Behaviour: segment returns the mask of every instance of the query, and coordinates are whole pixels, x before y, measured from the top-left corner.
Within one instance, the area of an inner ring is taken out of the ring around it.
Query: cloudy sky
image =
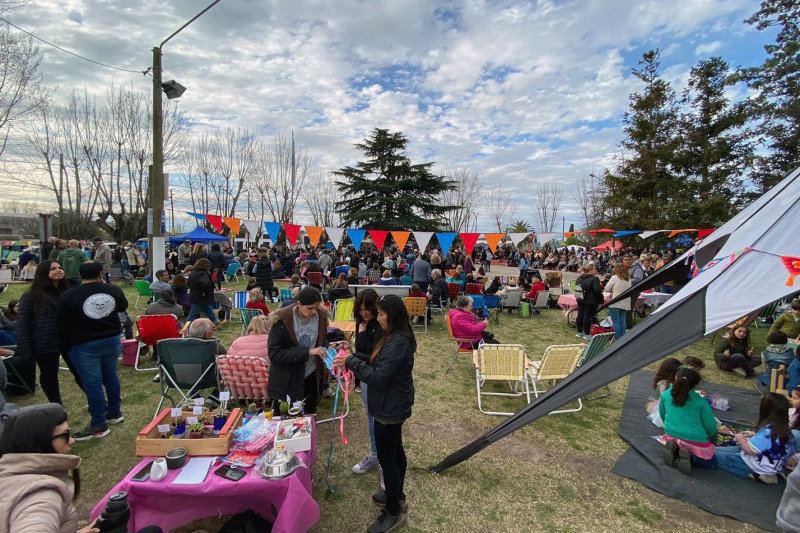
[[[481,175],[487,188],[499,183],[517,195],[518,217],[532,222],[530,185],[552,179],[569,189],[576,178],[613,164],[621,134],[621,120],[631,92],[641,89],[630,73],[645,50],[661,48],[664,75],[680,89],[692,64],[716,54],[736,65],[758,65],[764,58],[763,45],[771,37],[742,22],[759,8],[756,0],[682,0],[675,2],[632,0],[544,0],[536,2],[417,0],[379,1],[339,0],[334,1],[224,0],[164,46],[164,80],[175,78],[188,88],[179,105],[194,118],[196,131],[228,126],[255,128],[265,137],[294,130],[298,147],[307,150],[322,173],[355,163],[361,155],[351,147],[376,127],[402,131],[409,138],[409,154],[414,162],[435,161],[437,173],[462,167]],[[30,5],[9,15],[13,23],[53,43],[97,61],[138,72],[152,64],[152,48],[207,5],[205,1],[171,0],[33,0]],[[45,82],[63,94],[84,85],[101,95],[111,82],[150,90],[150,77],[104,68],[42,45]],[[568,223],[578,220],[568,191],[562,209]],[[489,218],[483,217],[478,230],[489,229]],[[734,89],[731,95],[740,97],[743,89]]]

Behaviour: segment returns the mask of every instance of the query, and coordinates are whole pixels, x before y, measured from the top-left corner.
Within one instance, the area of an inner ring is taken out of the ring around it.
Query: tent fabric
[[[413,234],[418,246],[418,250],[423,250],[427,247],[431,240],[434,233],[426,231],[413,231]]]
[[[622,247],[622,242],[609,240],[604,243],[592,248],[593,250],[597,251],[601,251],[612,248],[612,243],[613,241],[613,246],[616,251],[619,251]]]
[[[766,530],[775,531],[775,513],[785,486],[783,482],[770,486],[753,484],[752,480],[737,477],[718,469],[693,468],[691,476],[687,476],[663,463],[663,445],[651,437],[662,434],[663,430],[655,427],[645,416],[644,406],[655,393],[652,387],[654,373],[638,371],[631,375],[620,418],[619,436],[631,446],[618,460],[612,470],[615,474],[632,479],[662,494],[696,506],[714,514],[731,517]],[[714,411],[715,416],[725,421],[757,421],[760,396],[753,388],[747,389],[704,382],[702,387],[708,394],[716,394],[729,400],[731,409],[725,412]]]
[[[800,215],[800,167],[772,189],[725,224],[694,250],[696,257],[702,252],[712,257],[734,254],[749,246],[753,249],[742,254],[732,263],[719,263],[698,274],[650,317],[585,365],[510,418],[432,467],[432,471],[440,472],[465,460],[494,442],[556,409],[691,344],[702,337],[772,302],[792,294],[797,289],[785,286],[785,271],[780,256],[800,256],[800,242],[795,235],[796,221]]]
[[[222,236],[210,232],[199,226],[190,232],[182,235],[170,236],[169,239],[170,246],[178,246],[188,239],[194,243],[197,242],[205,243],[218,242],[227,242],[229,241],[228,237]]]

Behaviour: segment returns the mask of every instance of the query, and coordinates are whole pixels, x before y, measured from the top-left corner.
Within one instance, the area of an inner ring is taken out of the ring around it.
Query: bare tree
[[[314,225],[321,226],[334,226],[338,225],[339,221],[336,209],[336,204],[339,195],[334,176],[325,176],[317,170],[311,177],[310,181],[315,184],[306,195],[304,199],[314,221]]]
[[[603,218],[603,192],[601,184],[594,174],[590,174],[579,177],[571,194],[573,199],[577,205],[582,217],[582,229],[586,230],[597,227],[603,226],[602,222]]]
[[[457,206],[454,210],[447,211],[443,216],[446,222],[448,230],[453,232],[470,231],[470,223],[477,220],[477,207],[483,185],[482,180],[476,172],[461,168],[445,172],[444,177],[455,182],[455,187],[444,191],[440,195],[441,205]]]
[[[507,231],[512,219],[516,212],[516,203],[511,194],[500,185],[496,185],[486,196],[486,204],[485,208],[489,217],[492,219],[501,233]]]
[[[312,159],[304,149],[296,157],[296,179],[293,186],[292,181],[292,154],[291,143],[286,137],[279,133],[275,137],[271,146],[262,145],[259,151],[260,162],[259,166],[260,172],[254,183],[255,200],[259,204],[262,215],[262,222],[266,220],[284,223],[291,223],[302,191],[306,194],[306,186],[312,170]]]
[[[0,29],[0,157],[4,153],[13,130],[23,121],[30,118],[34,113],[50,96],[40,85],[41,77],[39,70],[41,59],[38,47],[33,44],[32,38],[13,33],[8,25],[3,25]],[[0,3],[0,12],[4,9],[17,2]]]
[[[540,231],[545,232],[551,232],[553,231],[563,197],[563,188],[560,184],[553,182],[545,182],[537,185],[533,191],[533,204],[535,213],[539,223]]]

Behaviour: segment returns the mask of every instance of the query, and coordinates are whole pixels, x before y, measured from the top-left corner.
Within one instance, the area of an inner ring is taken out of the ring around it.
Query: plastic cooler
[[[135,366],[136,357],[139,347],[139,341],[135,339],[127,339],[122,341],[122,348],[123,352],[122,357],[122,364],[126,366]]]

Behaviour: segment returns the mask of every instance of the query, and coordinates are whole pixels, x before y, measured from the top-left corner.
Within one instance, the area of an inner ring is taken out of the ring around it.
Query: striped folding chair
[[[355,298],[339,298],[334,302],[331,317],[331,321],[354,321],[354,308]]]
[[[578,363],[578,367],[579,367],[589,362],[598,355],[605,350],[605,349],[613,339],[615,333],[611,332],[593,335],[591,340],[582,354]],[[600,392],[599,394],[585,397],[588,400],[595,400],[610,395],[611,391],[610,387],[607,384]]]
[[[233,305],[233,309],[240,310],[246,308],[246,305],[248,297],[248,291],[235,291],[232,299]]]
[[[225,390],[229,391],[233,399],[240,400],[270,402],[271,400],[268,394],[268,385],[269,369],[268,360],[260,357],[244,356],[232,354],[217,357],[216,364],[220,384]]]
[[[256,316],[263,315],[262,310],[258,309],[249,309],[245,308],[240,310],[242,318],[242,331],[241,335],[244,336],[251,320]]]
[[[280,289],[280,297],[282,301],[293,301],[292,294],[292,290],[290,289]]]
[[[586,345],[582,344],[575,344],[571,345],[552,345],[547,348],[541,360],[529,363],[527,373],[533,387],[535,396],[538,398],[540,394],[547,390],[540,391],[539,385],[546,381],[550,381],[553,385],[556,381],[566,378],[575,370],[582,355],[585,351]],[[577,409],[563,409],[550,412],[549,414],[576,412],[582,410],[582,401],[579,397]]]
[[[524,346],[516,344],[482,344],[479,349],[473,351],[473,361],[476,373],[476,384],[479,410],[484,414],[506,416],[512,416],[515,412],[486,411],[483,406],[482,395],[508,397],[517,397],[525,395],[528,403],[532,401],[526,371],[530,363],[527,359]],[[507,382],[512,392],[488,392],[482,389],[490,381]],[[524,390],[519,390],[521,385]]]

